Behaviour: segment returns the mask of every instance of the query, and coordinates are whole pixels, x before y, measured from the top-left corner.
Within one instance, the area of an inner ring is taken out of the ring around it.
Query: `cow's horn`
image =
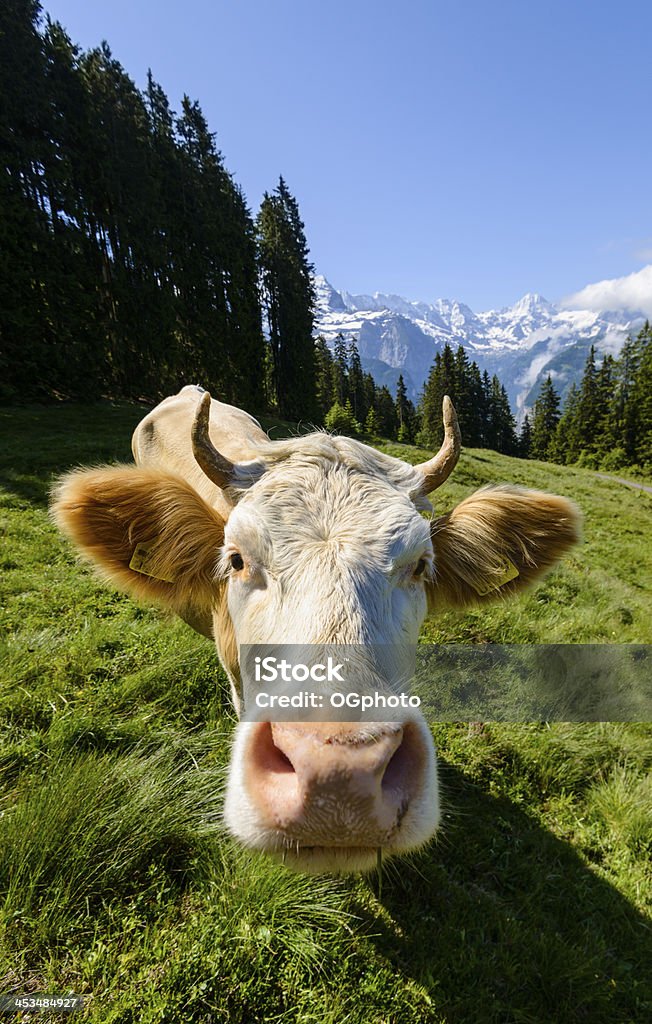
[[[448,396],[443,397],[444,440],[438,453],[430,460],[415,467],[422,473],[424,479],[421,493],[427,494],[443,484],[457,464],[461,450],[461,434],[456,412],[452,402]]]
[[[207,477],[221,489],[228,487],[233,477],[234,469],[234,464],[220,453],[211,442],[209,435],[209,425],[211,402],[211,396],[209,392],[205,392],[202,397],[197,409],[192,429],[192,444],[193,454],[198,464]]]

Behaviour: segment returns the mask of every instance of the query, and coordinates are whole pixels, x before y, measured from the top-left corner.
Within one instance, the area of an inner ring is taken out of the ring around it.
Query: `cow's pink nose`
[[[281,832],[286,838],[305,846],[377,846],[386,844],[396,834],[411,798],[421,784],[427,753],[417,728],[413,724],[375,723],[260,723],[251,737],[246,760],[245,782],[249,795],[267,826]]]

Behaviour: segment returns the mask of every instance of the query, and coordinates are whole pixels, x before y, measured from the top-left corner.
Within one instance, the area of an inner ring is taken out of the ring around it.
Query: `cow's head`
[[[244,644],[310,644],[391,645],[409,660],[428,606],[488,601],[515,592],[544,573],[577,540],[578,514],[565,498],[509,487],[482,488],[442,518],[422,516],[430,507],[426,495],[446,480],[460,455],[459,427],[451,402],[444,401],[445,438],[440,453],[424,465],[412,466],[351,439],[315,433],[287,440],[251,442],[248,460],[236,464],[216,450],[209,436],[210,395],[198,396],[189,459],[220,489],[220,513],[186,479],[163,468],[128,466],[73,472],[59,484],[53,507],[60,526],[111,581],[135,595],[168,605],[198,629],[213,634],[238,707],[240,696],[239,647]],[[379,847],[391,855],[418,848],[436,832],[440,814],[433,739],[423,719],[416,714],[395,723],[239,723],[233,748],[225,807],[226,825],[245,845],[281,854],[300,869],[345,871],[372,867]],[[505,564],[519,573],[505,583]]]

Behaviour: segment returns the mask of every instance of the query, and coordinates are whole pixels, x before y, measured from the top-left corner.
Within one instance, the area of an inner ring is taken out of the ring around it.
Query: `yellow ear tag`
[[[155,572],[150,570],[154,561],[151,551],[151,546],[144,543],[138,543],[136,546],[129,564],[130,568],[139,573],[158,580],[172,583],[176,581],[176,576],[166,575],[161,575],[159,569]]]
[[[507,583],[519,576],[519,572],[517,568],[509,559],[505,558],[501,564],[502,573],[496,578],[489,581],[483,587],[473,583],[472,584],[479,596],[484,596],[495,590],[499,589]]]

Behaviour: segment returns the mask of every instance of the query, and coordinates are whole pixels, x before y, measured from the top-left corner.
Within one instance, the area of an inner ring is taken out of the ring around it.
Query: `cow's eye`
[[[244,567],[244,561],[240,553],[234,551],[229,557],[230,564],[233,570],[238,571],[242,570]]]
[[[416,564],[414,571],[414,577],[417,578],[421,577],[425,573],[427,566],[427,560],[424,558],[420,558]]]

